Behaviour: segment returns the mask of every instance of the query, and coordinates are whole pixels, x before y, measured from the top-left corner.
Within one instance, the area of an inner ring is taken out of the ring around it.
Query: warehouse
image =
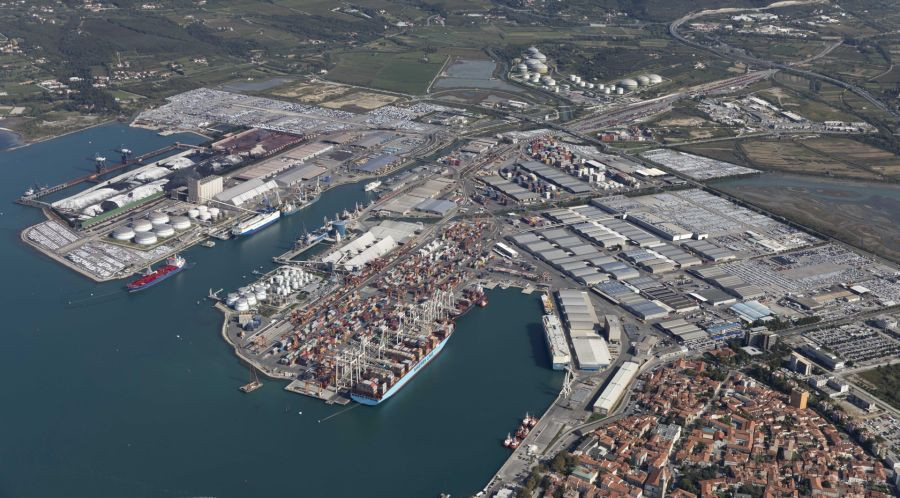
[[[323,167],[315,165],[297,165],[275,177],[274,180],[280,187],[285,188],[290,187],[315,178],[325,173],[327,169]]]
[[[582,336],[596,336],[596,327],[599,323],[593,306],[587,292],[574,289],[559,289],[557,293],[559,304],[568,326],[571,337]]]
[[[600,336],[586,337],[572,337],[572,342],[579,369],[584,370],[598,370],[609,366],[611,362],[610,354],[605,340]]]
[[[524,161],[515,165],[523,170],[534,174],[551,184],[556,185],[569,192],[576,194],[583,194],[590,193],[592,190],[589,184],[568,174],[563,171],[536,161]]]
[[[501,193],[516,202],[528,204],[538,201],[541,197],[539,193],[531,191],[511,181],[502,178],[498,176],[481,178],[482,180],[493,189]]]
[[[433,214],[441,216],[444,216],[453,211],[457,206],[455,202],[441,199],[425,199],[414,207],[415,210],[428,214]]]
[[[621,365],[603,390],[593,406],[593,412],[603,415],[608,415],[615,407],[619,402],[625,393],[628,386],[637,375],[640,367],[637,363],[628,361]]]
[[[219,202],[237,207],[241,206],[252,200],[256,199],[277,188],[277,184],[273,181],[264,181],[261,179],[255,178],[225,190],[216,195],[214,199]]]
[[[571,362],[571,357],[569,347],[566,340],[562,325],[556,315],[543,315],[543,322],[545,333],[545,339],[547,343],[551,360],[552,366],[554,370],[564,370]]]

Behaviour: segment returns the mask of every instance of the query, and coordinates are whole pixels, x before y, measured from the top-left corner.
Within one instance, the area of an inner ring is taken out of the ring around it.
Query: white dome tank
[[[618,82],[618,86],[623,89],[632,90],[638,87],[638,83],[635,79],[623,79]]]
[[[135,232],[132,228],[125,226],[114,229],[110,236],[116,240],[124,241],[128,241],[135,237]]]
[[[258,302],[262,302],[266,300],[267,298],[267,292],[264,290],[259,290],[255,292],[255,296]]]
[[[636,78],[636,80],[639,86],[648,86],[650,83],[650,78],[646,75],[641,75]]]
[[[255,295],[256,294],[248,293],[244,298],[249,306],[255,306],[257,303],[257,299]]]
[[[235,311],[248,311],[250,308],[250,306],[247,299],[245,298],[240,298],[235,302],[234,307]]]
[[[199,216],[199,212],[196,208],[192,208],[188,210],[187,214],[189,218],[196,218]]]
[[[240,297],[238,293],[233,292],[228,294],[225,300],[226,305],[230,307],[233,307]]]
[[[662,82],[663,80],[661,76],[657,74],[651,74],[647,75],[651,84],[658,84]]]
[[[160,212],[152,212],[148,217],[152,224],[163,224],[169,222],[169,217],[167,214]]]
[[[177,230],[184,230],[190,228],[191,224],[188,217],[182,216],[173,216],[170,221],[172,227]]]
[[[202,221],[209,221],[212,217],[209,212],[201,212],[199,215],[199,219]]]
[[[169,237],[175,234],[175,230],[173,226],[165,223],[159,224],[154,224],[154,233],[159,237]]]
[[[135,232],[148,232],[153,229],[152,223],[148,220],[141,219],[133,222],[132,227]]]
[[[134,242],[141,245],[151,245],[156,243],[158,239],[154,233],[150,232],[137,232],[134,238]]]
[[[219,208],[215,207],[211,207],[208,211],[212,218],[216,218],[220,215],[221,211]]]

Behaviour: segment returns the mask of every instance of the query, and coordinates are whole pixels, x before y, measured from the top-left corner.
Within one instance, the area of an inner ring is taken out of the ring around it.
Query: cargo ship
[[[143,290],[155,285],[173,276],[182,271],[185,267],[185,259],[177,255],[173,255],[166,259],[166,264],[160,267],[156,270],[136,280],[131,282],[126,286],[129,292],[135,292]]]
[[[232,230],[232,234],[236,236],[246,236],[251,235],[270,225],[276,221],[281,217],[281,211],[275,210],[270,212],[258,214],[247,220],[236,225]]]
[[[449,324],[446,329],[446,335],[411,368],[398,380],[385,391],[381,394],[382,386],[370,381],[368,383],[364,381],[357,384],[350,394],[351,399],[361,404],[373,406],[385,401],[395,394],[432,360],[439,354],[446,344],[452,332],[453,325]],[[362,392],[361,386],[369,387],[368,392]]]

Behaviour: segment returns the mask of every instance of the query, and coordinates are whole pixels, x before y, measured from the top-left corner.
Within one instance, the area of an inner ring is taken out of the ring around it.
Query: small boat
[[[213,241],[211,240],[207,240],[201,243],[204,247],[211,248],[215,246],[217,244]]]
[[[382,184],[382,182],[378,180],[368,183],[364,186],[364,191],[367,192],[373,191],[380,187]]]
[[[514,440],[509,433],[508,433],[503,443],[504,447],[505,447],[509,448],[512,444]]]

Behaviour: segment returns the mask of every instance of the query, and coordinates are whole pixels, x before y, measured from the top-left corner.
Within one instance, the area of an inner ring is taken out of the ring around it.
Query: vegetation
[[[871,392],[896,408],[900,408],[900,365],[894,365],[880,366],[874,369],[863,372],[859,374],[871,387]]]

